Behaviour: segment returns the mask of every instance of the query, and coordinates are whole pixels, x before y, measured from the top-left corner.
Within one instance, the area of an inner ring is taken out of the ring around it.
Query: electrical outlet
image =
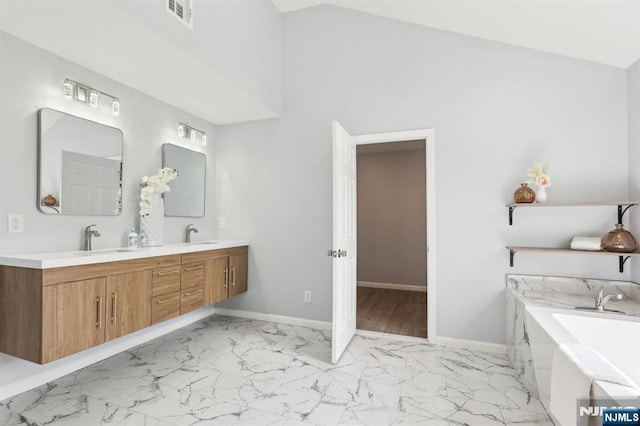
[[[307,291],[309,290],[305,291],[304,292],[304,302],[307,303],[311,303],[311,295],[312,295],[311,291]]]
[[[224,217],[220,217],[219,220],[219,228],[226,228],[226,218]]]
[[[24,220],[23,215],[19,214],[8,214],[8,233],[19,233],[23,232],[24,228]]]

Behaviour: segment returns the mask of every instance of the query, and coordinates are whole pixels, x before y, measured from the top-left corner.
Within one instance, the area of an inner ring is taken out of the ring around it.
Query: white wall
[[[627,71],[628,99],[628,129],[629,151],[628,155],[629,171],[629,197],[634,200],[640,200],[640,60],[637,60]],[[630,211],[631,230],[640,244],[640,207],[634,207]],[[636,260],[632,262],[631,273],[631,280],[640,284],[640,262]]]
[[[166,218],[165,242],[178,242],[182,240],[185,226],[192,222],[200,231],[198,238],[215,238],[215,229],[213,225],[215,176],[215,127],[209,123],[107,78],[26,43],[0,31],[0,140],[0,253],[18,253],[82,249],[83,226],[95,223],[103,236],[94,240],[94,249],[126,245],[126,236],[132,226],[138,226],[138,186],[142,176],[153,173],[161,167],[161,145],[166,142],[177,142],[177,122],[185,122],[208,133],[210,142],[207,147],[191,146],[207,154],[207,188],[206,215],[202,218]],[[124,134],[123,211],[119,217],[46,215],[37,210],[37,110],[44,107],[52,108],[122,129]],[[67,77],[118,97],[121,103],[120,117],[112,117],[109,106],[95,110],[77,102],[64,100],[62,96],[62,83]],[[24,214],[25,233],[8,233],[6,223],[7,213]]]
[[[331,260],[325,253],[331,246],[331,120],[338,120],[350,133],[359,134],[433,127],[435,131],[437,238],[437,334],[441,336],[500,343],[504,338],[504,288],[506,273],[522,273],[626,279],[630,274],[618,274],[616,257],[517,255],[515,268],[509,268],[506,244],[553,245],[567,244],[573,235],[603,235],[617,220],[613,208],[517,210],[514,227],[508,227],[506,205],[533,161],[551,160],[553,185],[548,189],[550,201],[626,199],[628,195],[627,152],[627,91],[625,70],[407,24],[328,6],[321,6],[285,15],[285,109],[282,119],[218,127],[217,159],[217,212],[227,218],[227,228],[219,232],[222,238],[243,238],[252,242],[249,272],[251,291],[226,303],[225,307],[326,321],[331,317]],[[303,304],[303,290],[313,290],[313,304]]]
[[[150,2],[123,0],[114,1],[121,9],[165,39],[190,55],[251,96],[278,113],[282,110],[282,16],[271,0],[210,0],[193,2],[193,29],[189,30],[182,25],[172,25],[167,23],[167,14],[158,1],[152,8]],[[210,99],[210,102],[218,102],[218,99]]]

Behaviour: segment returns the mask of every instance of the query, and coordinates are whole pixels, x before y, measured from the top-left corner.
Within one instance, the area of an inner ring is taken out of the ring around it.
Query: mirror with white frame
[[[169,167],[177,170],[179,178],[169,183],[170,191],[164,193],[165,209],[165,216],[190,217],[203,217],[205,213],[206,158],[205,154],[172,144],[166,143],[163,147],[163,167]]]
[[[44,108],[38,111],[38,207],[41,212],[49,214],[82,215],[120,215],[122,208],[123,132],[116,128],[51,109]]]

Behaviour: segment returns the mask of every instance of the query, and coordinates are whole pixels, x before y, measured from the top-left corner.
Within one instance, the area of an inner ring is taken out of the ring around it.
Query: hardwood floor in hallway
[[[362,287],[357,288],[357,329],[419,337],[427,337],[427,294],[423,292]]]

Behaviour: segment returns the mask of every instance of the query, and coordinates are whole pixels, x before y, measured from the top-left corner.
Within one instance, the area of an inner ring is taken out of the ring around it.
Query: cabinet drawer
[[[181,274],[181,268],[179,264],[171,267],[159,268],[155,268],[153,271],[153,275],[152,296],[156,296],[180,290]]]
[[[204,306],[204,285],[201,285],[181,290],[180,309],[180,313],[184,314]]]
[[[202,285],[204,284],[205,270],[203,261],[199,262],[194,262],[182,265],[181,274],[181,288],[183,289]]]
[[[154,324],[176,317],[180,314],[181,303],[180,302],[180,291],[175,291],[171,293],[153,297],[152,300],[152,324]]]

